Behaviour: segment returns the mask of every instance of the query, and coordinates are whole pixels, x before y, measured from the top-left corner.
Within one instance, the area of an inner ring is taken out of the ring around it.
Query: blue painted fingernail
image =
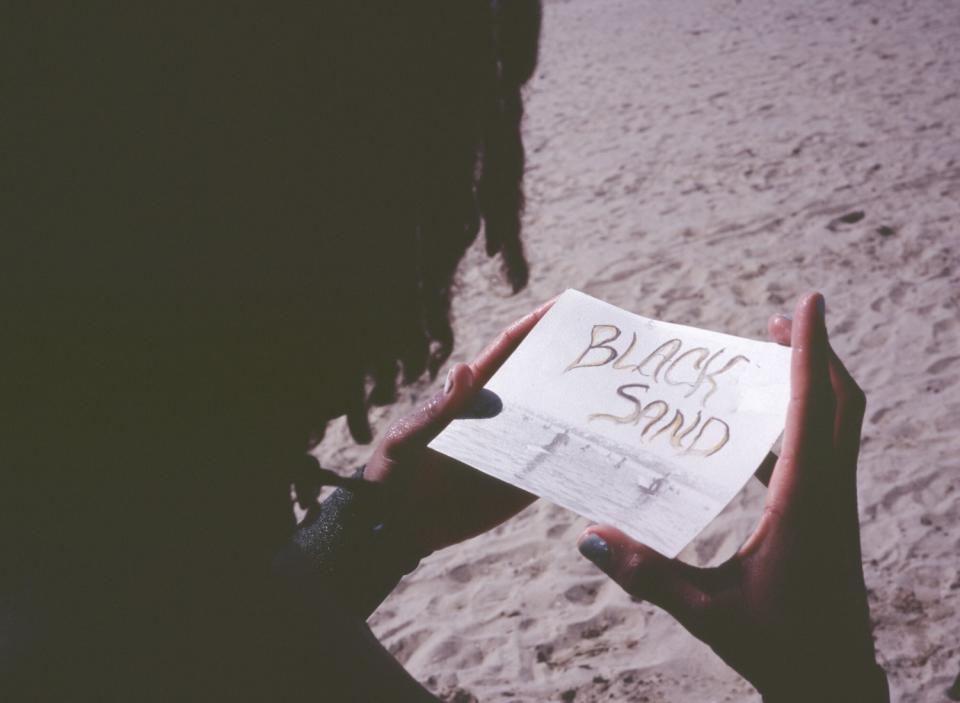
[[[454,369],[451,368],[448,372],[445,382],[444,387],[444,394],[449,394],[453,388],[454,384]]]
[[[792,315],[787,313],[778,313],[779,317],[788,321],[792,322]]]
[[[819,314],[822,319],[825,319],[825,299],[822,295],[818,295],[817,302],[817,309]]]
[[[611,562],[611,552],[607,543],[600,537],[596,534],[590,534],[578,544],[578,548],[581,554],[605,572],[609,569]]]

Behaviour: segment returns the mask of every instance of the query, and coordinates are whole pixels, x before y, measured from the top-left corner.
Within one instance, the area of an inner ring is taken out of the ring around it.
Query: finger
[[[791,340],[792,318],[785,314],[779,313],[772,316],[768,322],[768,332],[771,338],[777,343],[784,346],[790,346]]]
[[[647,600],[664,609],[690,630],[694,630],[702,619],[709,602],[709,596],[701,586],[706,579],[706,571],[674,559],[670,559],[639,543],[615,528],[601,525],[588,528],[578,539],[578,548],[582,554],[606,573],[626,591],[632,595]]]
[[[443,389],[407,416],[394,423],[387,432],[380,448],[387,461],[396,461],[403,457],[404,452],[421,449],[433,439],[455,418],[471,399],[474,388],[479,388],[468,365],[460,363],[450,369]]]
[[[828,342],[828,365],[831,384],[836,401],[836,413],[834,425],[834,448],[843,464],[854,470],[859,449],[860,436],[866,405],[866,396]],[[770,335],[776,342],[789,346],[792,323],[791,317],[781,314],[771,316],[768,327]]]
[[[829,366],[830,380],[836,400],[836,406],[833,431],[834,457],[837,486],[833,496],[833,504],[839,509],[837,514],[848,528],[840,533],[845,534],[848,540],[850,563],[856,565],[855,571],[859,574],[862,557],[859,535],[859,516],[857,506],[857,488],[856,473],[862,426],[866,405],[865,395],[837,355],[831,348]]]
[[[783,346],[790,346],[792,323],[792,318],[785,314],[779,313],[770,317],[768,321],[768,332],[772,340]],[[755,472],[755,476],[764,486],[768,486],[774,469],[779,458],[777,454],[768,452],[761,464]]]
[[[822,295],[815,293],[804,297],[798,304],[791,329],[791,392],[780,459],[771,477],[767,505],[780,515],[796,507],[801,491],[814,485],[818,475],[825,466],[832,452],[835,400],[829,374],[829,351],[824,319],[824,305]]]
[[[422,405],[410,415],[398,421],[387,432],[382,447],[386,459],[394,460],[408,448],[423,447],[433,439],[463,409],[475,390],[481,388],[555,302],[555,297],[512,324],[502,332],[496,340],[483,351],[471,365],[457,364],[448,373],[444,390]]]
[[[548,301],[532,312],[517,320],[500,333],[494,342],[481,352],[470,366],[478,388],[484,386],[496,371],[521,343],[526,336],[553,305],[557,298],[556,297]]]
[[[834,449],[836,458],[840,465],[851,472],[855,472],[860,443],[862,425],[866,407],[866,396],[832,348],[830,348],[829,373],[834,395],[836,399],[836,409],[834,423]]]

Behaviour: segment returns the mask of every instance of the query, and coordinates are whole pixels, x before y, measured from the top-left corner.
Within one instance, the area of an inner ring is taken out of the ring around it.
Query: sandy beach
[[[648,317],[763,339],[769,314],[790,311],[799,294],[815,289],[825,293],[831,341],[869,397],[860,467],[860,510],[865,570],[880,657],[896,701],[938,701],[960,670],[960,383],[960,4],[953,0],[814,0],[804,3],[752,0],[546,0],[539,67],[526,92],[527,200],[524,239],[532,270],[530,287],[515,297],[478,243],[462,263],[454,309],[457,343],[451,362],[470,360],[505,324],[570,286]],[[586,520],[541,501],[490,533],[431,556],[397,588],[370,620],[374,631],[411,673],[445,701],[490,701],[759,701],[753,688],[666,614],[630,597],[578,554],[574,543]],[[680,557],[697,565],[719,563],[735,552],[760,515],[764,488],[755,479]],[[346,469],[363,463],[371,448],[355,446],[339,421],[317,450],[324,465]],[[404,388],[397,405],[371,413],[378,433],[443,383],[444,368],[437,381]]]

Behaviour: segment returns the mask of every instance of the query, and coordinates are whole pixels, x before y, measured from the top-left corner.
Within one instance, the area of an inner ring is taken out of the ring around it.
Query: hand
[[[798,302],[794,322],[780,315],[770,319],[770,333],[780,344],[792,344],[791,393],[782,451],[770,478],[765,508],[755,532],[729,561],[715,568],[699,568],[666,558],[609,526],[592,526],[579,538],[580,551],[613,577],[625,590],[665,609],[771,700],[885,700],[885,679],[876,665],[861,560],[856,489],[856,468],[865,396],[828,345],[823,298],[815,293]]]
[[[516,514],[536,499],[531,495],[427,448],[427,444],[436,436],[461,412],[553,304],[552,300],[507,327],[471,364],[457,364],[449,371],[444,390],[392,426],[367,463],[363,478],[370,481],[383,482],[394,514],[399,514],[407,531],[425,554],[483,533]]]

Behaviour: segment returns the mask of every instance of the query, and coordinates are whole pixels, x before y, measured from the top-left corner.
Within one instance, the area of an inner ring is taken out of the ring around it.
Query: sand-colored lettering
[[[693,387],[700,382],[703,372],[701,371],[694,382],[682,381],[674,380],[671,375],[678,364],[688,357],[695,354],[700,356],[692,364],[693,370],[700,370],[701,366],[711,353],[707,348],[701,347],[696,347],[686,351],[680,355],[669,365],[664,373],[664,381],[669,385],[677,386],[682,385]]]
[[[633,351],[636,345],[637,339],[635,331],[632,335],[630,344],[623,354],[614,362],[612,368],[616,370],[620,370],[631,367],[628,361],[629,356]]]
[[[683,448],[682,442],[688,435],[694,431],[701,421],[701,412],[697,411],[696,417],[690,425],[685,427],[684,416],[681,411],[676,410],[674,416],[670,422],[662,427],[655,433],[651,439],[655,439],[666,432],[672,431],[670,438],[671,446],[678,448]]]
[[[715,357],[712,357],[705,365],[697,384],[686,397],[688,397],[697,390],[700,384],[706,382],[710,384],[710,388],[704,395],[700,403],[702,407],[710,397],[717,389],[716,377],[726,372],[739,362],[749,362],[748,358],[739,354],[726,362],[723,367],[716,371],[708,372],[708,367]]]
[[[635,370],[640,374],[644,376],[650,376],[650,374],[644,372],[644,368],[652,361],[659,358],[660,360],[655,369],[652,377],[655,382],[659,382],[659,374],[664,365],[671,361],[671,360],[681,347],[683,343],[678,339],[672,339],[665,342],[658,347],[649,355],[645,359],[635,366]]]
[[[596,413],[592,414],[588,417],[588,421],[592,421],[596,419],[603,419],[612,421],[618,424],[630,424],[637,423],[641,417],[642,405],[641,401],[635,396],[628,393],[628,389],[634,389],[649,390],[649,386],[645,384],[627,384],[620,386],[617,390],[617,394],[635,405],[634,409],[630,414],[622,416],[618,416],[606,413]]]
[[[730,436],[730,430],[727,423],[715,417],[710,417],[702,426],[693,441],[684,453],[708,457],[721,450],[729,440]],[[704,449],[697,449],[697,444],[705,434],[708,427],[712,426],[715,422],[723,434],[717,442],[708,448]]]
[[[657,400],[650,403],[643,408],[642,412],[638,418],[637,422],[642,419],[647,419],[651,420],[645,425],[640,437],[644,437],[654,424],[660,421],[669,410],[668,404],[661,400]]]
[[[621,333],[620,329],[613,325],[602,325],[594,325],[591,332],[591,341],[589,345],[579,357],[564,370],[564,373],[576,368],[602,366],[616,359],[618,355],[616,349],[607,345],[619,338]],[[606,358],[602,360],[582,363],[587,354],[595,349],[607,352]],[[599,339],[605,330],[613,334],[605,339]]]

